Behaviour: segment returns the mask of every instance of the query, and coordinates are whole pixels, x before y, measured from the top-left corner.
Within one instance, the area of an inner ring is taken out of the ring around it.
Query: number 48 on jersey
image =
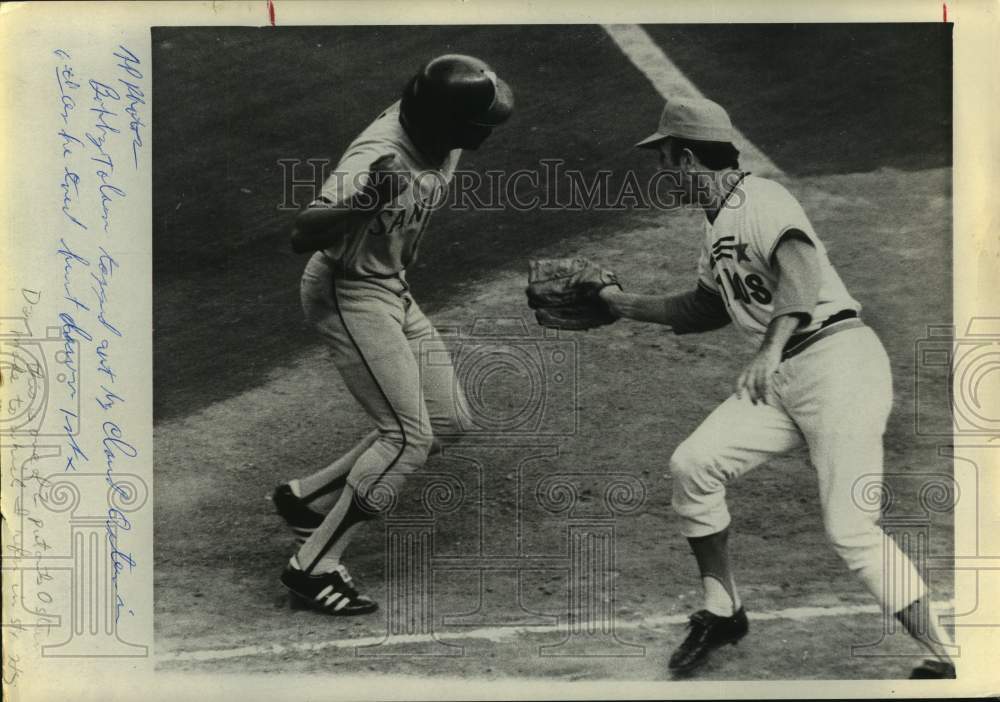
[[[746,304],[750,303],[752,299],[761,304],[769,304],[772,300],[772,295],[765,285],[763,280],[758,274],[750,274],[743,278],[737,273],[733,273],[727,270],[723,270],[728,284],[724,286],[722,276],[716,276],[715,280],[720,289],[726,290],[731,299]]]

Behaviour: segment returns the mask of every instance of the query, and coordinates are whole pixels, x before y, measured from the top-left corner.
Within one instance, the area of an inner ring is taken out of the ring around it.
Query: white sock
[[[303,496],[301,494],[300,483],[298,479],[292,479],[288,484],[292,493],[295,497],[301,498]]]
[[[704,608],[714,614],[727,617],[732,616],[739,607],[739,600],[734,588],[733,598],[717,578],[709,576],[702,578],[704,593]]]

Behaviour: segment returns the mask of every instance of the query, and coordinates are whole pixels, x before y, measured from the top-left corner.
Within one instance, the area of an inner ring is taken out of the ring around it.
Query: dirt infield
[[[300,317],[294,295],[302,260],[284,251],[286,213],[274,212],[274,158],[340,146],[426,52],[472,46],[510,72],[522,108],[495,148],[470,156],[470,166],[500,168],[553,153],[570,154],[590,168],[652,168],[627,147],[653,124],[661,101],[597,27],[535,28],[518,35],[526,50],[513,53],[506,30],[427,29],[402,36],[375,27],[337,35],[336,55],[358,58],[331,66],[327,82],[357,88],[338,119],[314,104],[328,86],[315,74],[325,61],[318,30],[290,30],[280,45],[263,49],[248,29],[218,40],[246,62],[219,67],[216,100],[184,94],[183,75],[208,55],[204,39],[176,30],[156,37],[158,69],[180,71],[156,96],[159,121],[169,99],[191,103],[191,127],[243,111],[247,118],[232,122],[223,146],[194,138],[192,151],[156,174],[156,633],[160,669],[199,671],[441,675],[450,677],[663,680],[668,652],[684,634],[680,624],[697,600],[695,567],[670,508],[666,461],[674,448],[727,393],[753,349],[732,329],[679,338],[653,326],[621,322],[599,332],[544,337],[522,304],[526,255],[589,255],[615,269],[630,291],[682,290],[692,285],[701,222],[696,212],[441,213],[412,279],[416,295],[440,329],[454,332],[457,353],[486,334],[529,353],[563,350],[569,359],[544,367],[548,382],[562,369],[574,380],[552,409],[553,434],[484,432],[436,459],[412,480],[389,519],[369,526],[347,554],[354,576],[382,603],[398,602],[390,542],[399,529],[430,529],[432,610],[402,618],[388,606],[372,617],[344,621],[289,609],[277,577],[293,546],[265,497],[276,483],[327,463],[369,428]],[[922,514],[917,474],[951,474],[934,441],[914,432],[916,391],[941,399],[921,411],[947,416],[945,383],[922,375],[914,349],[929,325],[951,322],[950,151],[935,143],[943,111],[929,109],[925,121],[899,129],[910,139],[885,139],[875,160],[828,157],[820,167],[797,169],[794,145],[802,137],[813,154],[819,147],[792,119],[776,156],[852,293],[890,353],[896,402],[886,439],[887,479],[896,497],[885,517]],[[865,655],[852,655],[850,647],[879,641],[883,626],[870,597],[842,565],[824,539],[813,473],[803,452],[770,462],[731,489],[735,570],[753,627],[744,643],[721,653],[699,677],[718,680],[904,678],[919,652],[897,634]],[[607,535],[614,559],[598,596],[580,599],[571,586],[574,528]],[[916,36],[878,57],[871,39],[863,60],[884,66],[885,83],[859,81],[855,97],[896,89],[888,103],[910,101],[893,69],[927,37]],[[524,398],[524,376],[508,368],[477,388],[482,406],[500,416],[515,416]],[[697,83],[707,39],[691,28],[650,31]],[[581,79],[579,63],[558,60],[582,47],[602,70],[591,82],[594,94],[629,95],[630,109],[552,90]],[[927,513],[932,552],[951,552],[950,514]],[[557,646],[576,625],[600,657],[563,656]],[[767,87],[768,100],[803,98],[814,74]],[[759,112],[741,125],[764,148],[777,127]],[[225,166],[220,180],[183,181],[201,159]],[[242,92],[266,56],[275,90]],[[270,120],[280,105],[303,123],[293,132]],[[931,576],[935,599],[951,599],[951,582]],[[373,41],[393,47],[376,61],[362,60]],[[598,630],[611,612],[617,644]],[[301,56],[293,71],[276,59]],[[402,635],[379,645],[391,627]],[[749,89],[732,101],[753,102]]]
[[[157,637],[164,650],[216,649],[270,643],[311,642],[387,631],[381,617],[343,623],[307,613],[290,614],[276,577],[291,544],[263,498],[274,482],[324,462],[366,430],[364,421],[320,351],[302,355],[291,369],[275,372],[265,385],[182,419],[157,425],[158,474],[170,477],[157,483]],[[666,455],[725,394],[749,351],[731,330],[700,338],[677,338],[650,327],[621,322],[613,328],[575,338],[580,372],[579,433],[555,442],[559,456],[521,468],[521,482],[530,488],[550,473],[625,473],[642,481],[648,496],[638,512],[615,520],[617,541],[616,616],[637,622],[665,613],[683,613],[696,594],[693,567],[669,509],[669,482],[664,475]],[[735,560],[748,606],[766,612],[794,607],[870,604],[868,596],[826,545],[817,508],[814,479],[802,454],[778,460],[745,478],[732,491]],[[754,642],[713,673],[724,679],[771,677],[884,677],[904,674],[910,661],[863,660],[848,655],[848,645],[877,639],[879,617],[869,614],[799,623],[787,628],[775,620],[761,627],[776,634],[760,637],[777,649],[778,631],[803,658],[776,668]],[[889,291],[845,265],[844,276],[865,304],[871,324],[886,338],[896,374],[896,407],[887,444],[889,465],[902,514],[915,510],[916,487],[905,473],[943,471],[932,442],[914,441],[907,409],[913,401],[912,341],[896,332],[885,292],[918,296],[924,314],[948,315],[932,292],[916,284]],[[515,527],[517,453],[509,448],[473,452],[483,469],[478,474],[462,454],[433,462],[426,471],[454,475],[464,482],[483,480],[487,502],[470,501],[435,522],[436,552],[460,556],[497,546]],[[688,280],[694,242],[674,231],[697,223],[685,217],[667,230],[660,223],[579,244],[580,254],[601,255],[635,289],[655,289],[665,280]],[[882,204],[869,198],[888,174],[826,178],[825,189],[802,188],[805,205],[852,201],[852,207],[821,207],[816,226],[846,230],[878,216]],[[488,672],[500,675],[552,674],[552,662],[529,655],[544,637],[528,635],[502,645],[485,642],[446,664],[448,673]],[[941,263],[943,238],[939,223],[947,203],[928,196],[898,232],[877,242],[877,250],[907,250],[895,263],[902,273],[916,261]],[[521,272],[513,268],[482,287],[463,305],[439,311],[438,325],[468,328],[476,320],[520,316]],[[647,655],[625,667],[564,659],[554,668],[568,676],[616,675],[659,678],[665,646],[680,634],[665,626],[630,640],[648,646]],[[293,669],[326,670],[328,665],[430,673],[442,664],[405,656],[358,661],[351,649],[293,658]],[[385,597],[385,532],[375,526],[352,548],[352,568],[377,597]],[[566,519],[537,510],[522,513],[525,550],[558,555]],[[566,581],[526,575],[520,606],[534,612],[565,614]],[[475,582],[469,572],[438,583],[434,610],[442,616],[477,608]],[[940,191],[948,171],[891,175],[896,188],[916,195]],[[276,665],[270,657],[251,656],[249,660],[181,661],[166,665],[232,668]],[[518,610],[513,622],[504,602],[482,615],[482,622],[520,623],[528,615]],[[940,519],[933,531],[935,550],[950,547],[947,519]],[[830,236],[834,259],[850,260],[852,253],[844,238]],[[662,250],[664,237],[675,241],[674,253],[636,257],[634,251]],[[501,573],[487,579],[498,591],[509,585]],[[949,583],[934,583],[938,597],[950,597]],[[410,484],[416,496],[426,484],[417,477]],[[492,389],[503,403],[503,383]]]

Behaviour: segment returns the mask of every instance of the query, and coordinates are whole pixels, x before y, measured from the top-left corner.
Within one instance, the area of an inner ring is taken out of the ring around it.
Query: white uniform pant
[[[332,359],[348,389],[373,420],[379,433],[377,440],[357,459],[346,480],[371,505],[385,505],[391,494],[396,494],[408,474],[423,466],[437,437],[445,441],[458,437],[459,417],[465,402],[444,343],[410,294],[407,285],[401,278],[350,280],[337,277],[320,252],[311,258],[301,278],[301,300],[306,319],[314,325],[330,347]]]
[[[836,551],[851,570],[857,573],[887,611],[897,612],[925,594],[926,586],[910,561],[878,525],[878,509],[855,501],[855,484],[863,475],[878,481],[884,471],[882,438],[892,403],[892,382],[888,356],[874,332],[864,325],[830,334],[780,365],[776,377],[777,406],[763,404],[753,405],[744,392],[743,400],[731,395],[677,448],[671,459],[674,510],[682,517],[684,536],[697,537],[719,532],[731,523],[725,499],[726,485],[772,457],[806,444],[816,471],[825,531]]]

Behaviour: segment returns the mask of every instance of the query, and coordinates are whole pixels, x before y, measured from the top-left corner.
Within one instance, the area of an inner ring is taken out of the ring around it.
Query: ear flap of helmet
[[[494,71],[487,69],[483,74],[492,82],[493,92],[492,100],[484,112],[473,116],[469,121],[473,124],[493,127],[498,126],[507,121],[513,112],[514,102],[513,92],[508,84],[496,76]]]
[[[408,84],[404,91],[402,107],[407,118],[417,120],[429,128],[433,126],[431,122],[445,123],[450,127],[469,124],[487,127],[495,127],[506,121],[512,113],[514,101],[513,93],[508,84],[497,77],[496,73],[484,62],[472,56],[454,54],[437,57],[424,66]]]

